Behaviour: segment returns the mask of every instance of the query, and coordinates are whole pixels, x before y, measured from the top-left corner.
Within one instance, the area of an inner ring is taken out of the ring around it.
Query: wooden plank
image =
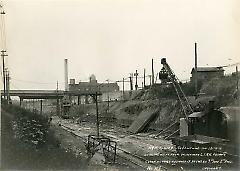
[[[132,133],[136,133],[140,132],[147,126],[149,122],[153,120],[154,118],[158,113],[158,109],[145,109],[147,110],[143,110],[136,119],[131,125],[128,130],[128,131]]]

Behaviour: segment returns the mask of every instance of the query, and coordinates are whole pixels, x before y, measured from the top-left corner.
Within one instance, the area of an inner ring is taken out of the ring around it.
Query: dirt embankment
[[[154,130],[158,131],[164,129],[170,124],[179,119],[179,117],[183,117],[181,106],[177,98],[176,93],[172,86],[165,86],[157,85],[149,89],[134,91],[130,93],[126,93],[127,97],[125,101],[118,101],[110,102],[109,107],[109,112],[107,112],[108,106],[107,102],[103,102],[99,104],[99,115],[101,124],[114,124],[123,127],[129,127],[133,122],[138,117],[141,112],[149,110],[153,110],[157,109],[157,115],[151,122],[148,126],[148,130]],[[194,92],[194,85],[190,83],[183,84],[181,85],[186,95],[188,95],[189,101],[195,111],[202,111],[207,109],[208,103],[211,100],[215,101],[216,108],[230,105],[235,104],[236,99],[236,80],[234,76],[227,76],[220,79],[214,79],[208,82],[202,83],[200,87],[199,86],[199,91],[202,95],[195,101]],[[84,122],[89,121],[95,124],[96,117],[96,113],[95,104],[84,105],[72,107],[72,116],[80,122]]]
[[[156,116],[148,127],[150,129],[154,129],[159,130],[163,129],[172,122],[174,122],[179,116],[180,110],[180,106],[177,99],[168,99],[164,98],[160,99],[152,98],[149,91],[139,91],[132,93],[130,100],[122,101],[115,101],[109,103],[109,112],[107,112],[108,106],[107,102],[99,103],[99,112],[100,124],[106,124],[110,126],[113,125],[123,127],[129,127],[132,123],[138,117],[141,112],[148,110],[156,110],[157,114]],[[84,122],[89,122],[96,123],[96,113],[95,104],[89,104],[87,105],[77,105],[73,106],[70,110],[70,117],[74,119],[79,123]]]
[[[33,116],[30,112],[15,106],[11,106],[2,105],[1,108],[1,170],[49,170],[82,169],[87,168],[87,160],[84,149],[85,149],[84,145],[81,146],[81,151],[78,156],[71,149],[66,150],[67,143],[71,144],[66,141],[70,139],[68,135],[63,133],[62,130],[49,128],[48,120],[39,116]],[[57,136],[61,134],[61,139]],[[82,144],[78,140],[78,144]]]

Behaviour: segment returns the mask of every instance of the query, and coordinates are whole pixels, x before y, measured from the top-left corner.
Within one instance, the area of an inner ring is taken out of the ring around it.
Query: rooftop
[[[224,71],[223,67],[197,67],[197,71],[200,72],[211,72]],[[193,68],[191,73],[196,69],[194,68]]]

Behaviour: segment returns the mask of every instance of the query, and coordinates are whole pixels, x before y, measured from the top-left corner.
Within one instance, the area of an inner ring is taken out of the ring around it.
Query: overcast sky
[[[194,65],[194,43],[198,42],[198,66],[216,66],[239,62],[240,56],[240,0],[234,0],[9,0],[3,2],[5,11],[6,39],[6,47],[8,54],[8,65],[11,76],[11,89],[55,89],[57,80],[61,89],[64,89],[64,58],[69,58],[69,78],[75,78],[77,82],[81,80],[86,81],[91,74],[95,74],[100,83],[107,79],[118,80],[128,76],[137,69],[142,76],[144,67],[149,75],[151,70],[151,59],[154,58],[155,73],[160,71],[161,67],[160,60],[165,57],[177,76],[181,79],[186,79],[190,77],[191,69]]]

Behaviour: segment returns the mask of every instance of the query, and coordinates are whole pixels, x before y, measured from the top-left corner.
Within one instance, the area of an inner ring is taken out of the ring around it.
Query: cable
[[[56,81],[55,83],[51,82],[52,83],[48,82],[49,83],[38,82],[26,80],[22,80],[13,78],[10,79],[20,82],[23,82],[35,84],[56,84]],[[59,83],[58,81],[58,84],[65,84],[63,83]]]
[[[238,62],[236,63],[223,66],[219,66],[222,67],[231,67],[240,65],[240,62]]]
[[[6,50],[6,37],[5,22],[5,18],[4,17],[5,13],[3,7],[2,3],[1,5],[0,3],[0,8],[1,8],[0,12],[1,18],[1,26],[0,24],[1,28],[1,43],[3,47],[1,48],[4,49]]]
[[[11,86],[18,90],[22,90],[20,89],[16,86],[14,86],[16,85],[11,82]]]

